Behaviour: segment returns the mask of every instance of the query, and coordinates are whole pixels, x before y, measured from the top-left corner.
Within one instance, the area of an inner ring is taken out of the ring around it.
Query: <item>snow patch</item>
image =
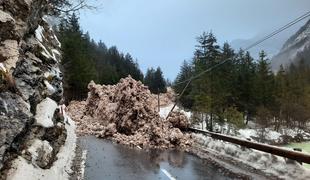
[[[160,117],[165,118],[166,118],[174,105],[175,104],[170,104],[170,105],[163,107],[160,108],[160,112],[159,113]],[[184,114],[185,114],[185,115],[189,120],[191,117],[192,113],[190,112],[185,111],[181,109],[177,106],[174,109],[174,111],[179,111]]]
[[[267,153],[247,148],[241,147],[241,146],[219,140],[211,139],[213,138],[200,134],[194,134],[198,142],[203,145],[209,152],[232,158],[236,161],[241,162],[266,173],[274,175],[280,178],[287,179],[310,179],[310,171],[306,169],[296,162],[290,163],[284,158]]]
[[[6,68],[4,67],[3,63],[0,63],[0,70],[4,72],[7,72]]]
[[[35,31],[35,37],[36,37],[38,41],[43,42],[44,35],[43,34],[44,28],[43,27],[39,25],[37,29]]]
[[[53,36],[58,45],[59,48],[61,48],[61,44],[56,35],[54,34]]]
[[[258,141],[262,139],[261,134],[262,129],[258,128],[258,125],[253,122],[249,122],[250,125],[247,126],[247,128],[239,129],[232,125],[229,126],[229,123],[220,124],[215,122],[213,126],[215,130],[219,130],[221,133],[253,141]],[[310,140],[310,133],[306,132],[303,130],[297,128],[295,129],[282,128],[279,132],[275,131],[271,128],[265,128],[264,131],[264,135],[263,140],[267,142],[264,143],[278,144],[282,144],[284,141],[283,135],[284,136],[286,135],[294,138],[298,135],[302,135],[304,140]],[[205,121],[193,125],[194,128],[202,130],[207,130],[207,126]]]
[[[37,105],[36,110],[35,121],[36,119],[36,125],[38,125],[47,128],[55,126],[52,119],[54,115],[54,113],[57,107],[57,103],[51,99],[49,98],[47,98],[45,99]]]
[[[258,136],[256,130],[252,129],[240,129],[239,131],[238,129],[239,135],[239,137],[246,139],[250,139],[253,140],[252,137],[254,137]]]
[[[51,50],[53,54],[55,54],[59,56],[61,56],[61,54],[57,49],[53,49]]]
[[[58,61],[54,52],[53,51],[51,56],[51,54],[47,49],[42,43],[38,41],[38,42],[40,46],[43,50],[41,53],[42,55],[48,59],[52,59],[57,62],[58,62]]]

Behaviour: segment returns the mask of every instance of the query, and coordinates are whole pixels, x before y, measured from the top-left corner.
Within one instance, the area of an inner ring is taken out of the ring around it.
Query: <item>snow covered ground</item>
[[[170,105],[163,107],[160,108],[160,110],[159,114],[162,118],[166,118],[173,107],[174,104],[170,104]],[[188,119],[189,118],[190,119],[192,113],[190,112],[189,112],[182,110],[177,106],[176,106],[174,110],[175,111],[180,111],[186,115]]]
[[[283,128],[278,131],[280,132],[274,131],[274,130],[270,128],[266,128],[263,135],[263,141],[264,143],[273,144],[284,144],[288,142],[289,142],[289,140],[287,141],[285,140],[285,136],[290,138],[293,139],[300,135],[302,136],[304,141],[309,141],[310,139],[310,133],[307,132],[299,129],[293,129]],[[230,133],[227,132],[228,126],[228,124],[220,125],[216,123],[215,122],[214,129],[223,129],[222,133],[224,133],[233,136],[237,136],[237,137],[253,141],[261,141],[262,133],[260,128],[252,128],[248,126],[244,128],[240,129],[237,129],[233,127],[229,127],[232,129],[228,132]],[[201,123],[197,125],[194,126],[195,128],[200,129],[207,130],[205,122],[204,121],[203,126]]]
[[[262,152],[255,150],[241,147],[241,146],[219,140],[211,139],[213,138],[200,134],[194,134],[198,142],[211,153],[219,154],[223,156],[228,157],[234,160],[234,161],[241,162],[256,169],[260,170],[266,173],[280,178],[287,179],[296,179],[294,180],[310,179],[310,170],[306,169],[295,161],[287,160],[284,158],[280,157],[267,153]]]
[[[250,121],[246,127],[244,128],[238,129],[233,126],[234,125],[229,125],[228,123],[220,124],[215,122],[213,125],[213,129],[216,131],[220,131],[222,133],[253,141],[259,141],[260,138],[261,140],[261,130],[258,125],[253,122]],[[264,143],[275,144],[283,144],[287,143],[284,138],[286,138],[284,136],[288,137],[292,139],[296,138],[297,136],[301,135],[303,139],[303,141],[310,141],[310,133],[300,129],[295,128],[295,129],[284,128],[280,128],[279,132],[276,131],[271,128],[266,128],[264,132]],[[173,106],[173,104],[170,105],[165,107],[160,108],[160,116],[165,118],[168,114]],[[194,128],[202,130],[208,130],[207,126],[205,121],[202,122],[197,124],[192,125]],[[180,111],[184,113],[188,118],[191,118],[192,113],[182,110],[177,106],[176,106],[174,111]]]

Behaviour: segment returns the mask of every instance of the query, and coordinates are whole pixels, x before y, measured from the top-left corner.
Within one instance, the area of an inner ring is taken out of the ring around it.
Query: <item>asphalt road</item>
[[[190,180],[195,179],[217,180],[230,179],[232,178],[225,176],[221,169],[214,166],[206,160],[203,160],[184,152],[178,151],[168,151],[150,150],[146,151],[141,149],[132,149],[122,145],[114,144],[109,141],[98,139],[91,136],[80,138],[80,146],[87,151],[86,161],[85,176],[85,180],[96,180],[109,179],[113,180],[117,179],[136,180],[148,179],[146,180],[161,179],[165,180],[178,179]]]

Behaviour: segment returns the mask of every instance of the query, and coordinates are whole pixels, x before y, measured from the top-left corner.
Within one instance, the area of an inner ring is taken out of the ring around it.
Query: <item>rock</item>
[[[6,40],[2,42],[0,48],[0,61],[4,62],[5,69],[6,68],[9,72],[11,69],[16,67],[16,62],[18,61],[19,55],[18,48],[18,44],[16,40]]]
[[[48,141],[44,141],[37,139],[36,138],[33,142],[33,144],[29,147],[25,153],[26,159],[27,159],[33,163],[33,165],[38,166],[42,168],[44,168],[50,163],[52,159],[52,155],[53,149],[51,146]]]
[[[47,98],[45,99],[37,105],[36,110],[35,120],[35,125],[38,125],[47,128],[53,127],[54,125],[53,119],[55,111],[58,106],[56,102],[49,98]]]
[[[171,131],[169,138],[169,141],[173,144],[178,144],[180,143],[180,139],[183,137],[183,133],[179,130],[181,129],[175,128],[174,127]]]
[[[190,122],[186,116],[186,115],[178,111],[174,112],[172,112],[168,118],[168,120],[172,125],[172,126],[183,130],[187,129],[190,125]]]

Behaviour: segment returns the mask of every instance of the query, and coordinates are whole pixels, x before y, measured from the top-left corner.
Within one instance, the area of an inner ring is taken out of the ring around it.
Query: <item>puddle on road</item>
[[[113,180],[118,179],[134,180],[147,179],[147,180],[160,179],[164,180],[169,179],[166,173],[170,173],[173,178],[180,179],[204,179],[208,180],[219,179],[219,180],[226,179],[230,179],[219,172],[218,168],[213,166],[205,160],[200,159],[194,156],[184,152],[173,150],[175,151],[168,151],[150,150],[148,151],[136,149],[131,149],[125,146],[111,143],[110,141],[100,139],[91,136],[81,137],[80,142],[82,148],[87,150],[87,154],[85,174],[85,180],[96,180],[109,179]]]

